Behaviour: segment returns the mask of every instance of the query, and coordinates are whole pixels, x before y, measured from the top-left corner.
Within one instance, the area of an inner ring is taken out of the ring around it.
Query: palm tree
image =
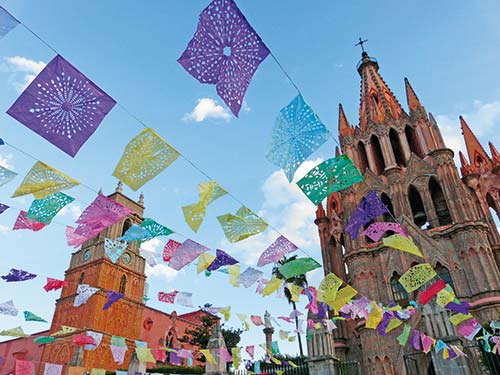
[[[307,279],[305,274],[301,274],[288,279],[283,276],[279,271],[279,267],[298,258],[296,255],[289,258],[284,256],[277,262],[273,268],[272,272],[273,276],[285,281],[287,283],[293,284],[301,287],[306,288],[308,284]],[[288,287],[285,285],[284,292],[285,296],[287,299],[288,303],[292,305],[293,309],[296,310],[296,303],[292,299],[292,295]],[[301,336],[297,331],[298,340],[300,356],[304,358]],[[298,331],[299,327],[298,321],[298,317],[295,315],[295,322],[296,330]]]

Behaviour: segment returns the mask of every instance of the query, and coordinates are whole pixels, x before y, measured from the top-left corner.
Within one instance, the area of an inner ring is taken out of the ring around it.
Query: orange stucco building
[[[61,295],[57,301],[53,319],[49,330],[24,338],[13,339],[0,343],[0,354],[4,359],[0,366],[0,375],[14,374],[15,359],[25,359],[35,362],[36,373],[43,374],[44,362],[85,367],[86,369],[101,368],[109,370],[126,369],[135,348],[134,340],[145,341],[151,349],[170,348],[198,349],[188,344],[178,342],[187,328],[193,329],[200,324],[199,317],[207,314],[200,310],[180,315],[175,312],[168,313],[148,307],[144,304],[146,275],[145,274],[145,259],[140,255],[137,243],[132,241],[117,262],[113,263],[105,254],[104,245],[105,238],[115,239],[123,234],[133,224],[139,224],[143,221],[144,201],[142,194],[137,202],[124,195],[119,182],[117,190],[108,197],[131,209],[132,213],[124,220],[104,230],[94,238],[84,243],[79,250],[72,254],[70,264],[65,274],[65,281],[69,282],[68,286],[62,288]],[[104,334],[101,343],[95,350],[85,350],[73,343],[72,337],[87,331],[92,331]],[[118,366],[113,359],[109,346],[112,335],[124,337],[129,348],[123,365]],[[87,303],[79,307],[74,306],[77,284],[87,284],[101,289],[89,299]],[[76,332],[60,336],[60,340],[40,346],[32,340],[39,336],[48,336],[60,330],[62,325],[77,328]],[[102,309],[108,298],[104,290],[123,293],[126,295],[106,310]],[[150,366],[160,366],[168,361],[170,356],[165,349],[161,349],[165,358]]]

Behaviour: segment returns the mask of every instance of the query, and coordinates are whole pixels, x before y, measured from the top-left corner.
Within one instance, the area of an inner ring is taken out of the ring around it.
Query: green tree
[[[203,349],[207,347],[209,340],[211,336],[212,328],[217,323],[218,319],[214,316],[207,315],[199,317],[201,325],[193,329],[186,329],[183,337],[178,339],[179,341],[191,344]],[[226,347],[229,348],[236,347],[241,339],[242,329],[229,328],[225,328],[223,323],[221,326],[221,331],[226,343]],[[201,355],[198,359],[202,362],[205,362],[205,358]]]
[[[285,281],[287,283],[293,284],[301,287],[306,288],[308,284],[307,279],[305,274],[301,274],[288,279],[279,272],[279,267],[298,258],[295,256],[288,258],[284,256],[275,265],[272,271],[273,276]],[[284,292],[285,296],[287,299],[288,303],[292,305],[293,309],[296,310],[296,303],[292,299],[292,295],[288,287],[285,285]],[[301,335],[297,332],[298,341],[300,356],[304,357]],[[298,318],[296,315],[295,322],[296,330],[298,330]]]

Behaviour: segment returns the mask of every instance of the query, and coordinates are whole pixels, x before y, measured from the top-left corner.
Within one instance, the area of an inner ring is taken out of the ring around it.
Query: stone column
[[[332,333],[322,328],[318,329],[307,327],[308,334],[311,338],[307,341],[308,349],[308,357],[307,361],[310,375],[336,375],[335,367],[335,363],[340,361],[335,356],[334,342]]]
[[[274,329],[273,327],[267,327],[263,329],[264,335],[265,333],[266,349],[267,349],[266,358],[270,355],[269,354],[267,354],[272,352],[272,343],[273,339]]]

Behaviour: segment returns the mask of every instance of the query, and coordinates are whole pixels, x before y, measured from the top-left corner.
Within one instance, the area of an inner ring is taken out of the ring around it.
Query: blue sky
[[[67,59],[119,102],[153,128],[184,155],[317,260],[321,259],[314,221],[314,208],[264,156],[276,113],[297,94],[272,59],[267,59],[260,67],[246,95],[246,108],[236,120],[216,96],[214,87],[201,85],[185,72],[176,61],[195,31],[198,15],[209,1],[183,0],[128,2],[111,0],[100,2],[13,0],[0,3],[48,41]],[[367,51],[379,60],[382,75],[401,103],[406,107],[403,78],[408,77],[419,98],[442,127],[446,142],[454,150],[462,146],[457,116],[462,114],[482,141],[491,140],[500,147],[500,138],[494,131],[500,119],[500,79],[497,73],[500,27],[495,17],[500,12],[500,3],[493,1],[445,1],[428,3],[405,1],[363,2],[302,1],[239,0],[238,4],[261,37],[300,87],[305,98],[336,135],[339,101],[343,104],[349,121],[358,122],[359,77],[354,67],[360,58],[359,48],[353,46],[359,36],[369,39]],[[89,186],[111,194],[117,184],[112,172],[127,142],[141,131],[141,126],[117,106],[74,160],[5,114],[25,83],[55,55],[21,26],[0,41],[0,137]],[[246,264],[255,264],[258,254],[278,235],[270,231],[234,246],[225,240],[214,216],[239,209],[238,203],[226,196],[210,206],[206,221],[196,235],[184,223],[180,207],[197,201],[197,183],[207,180],[183,160],[179,160],[143,188],[148,216],[212,248],[223,248]],[[18,212],[12,209],[0,217],[1,275],[13,267],[61,279],[73,249],[66,247],[63,224],[71,224],[80,210],[93,200],[95,194],[81,186],[67,192],[78,200],[50,226],[39,232],[10,231]],[[216,306],[232,305],[234,313],[262,314],[266,308],[275,316],[288,314],[290,310],[285,301],[274,297],[263,298],[250,290],[228,286],[226,275],[196,276],[192,267],[176,274],[163,265],[150,271],[150,305],[170,312],[173,306],[155,302],[157,291],[193,291],[195,306],[210,302]],[[17,306],[50,319],[58,293],[44,293],[42,277],[26,283],[4,284],[0,290],[0,302],[13,298]],[[34,160],[4,145],[0,150],[0,162],[21,174],[16,180],[0,189],[0,201],[21,209],[29,208],[31,197],[9,198]],[[0,331],[22,324],[28,333],[48,328],[40,323],[24,324],[21,318],[2,317]],[[329,140],[297,174],[305,173],[314,163],[332,156],[335,144]],[[257,344],[264,340],[261,330],[253,327],[243,338],[242,345]],[[280,343],[281,351],[295,353],[297,345]],[[311,275],[312,284],[320,282],[321,271]],[[161,252],[163,240],[148,245]],[[140,194],[125,188],[125,193],[136,199]],[[238,326],[237,318],[232,318],[229,325]],[[174,306],[180,314],[188,309]]]

